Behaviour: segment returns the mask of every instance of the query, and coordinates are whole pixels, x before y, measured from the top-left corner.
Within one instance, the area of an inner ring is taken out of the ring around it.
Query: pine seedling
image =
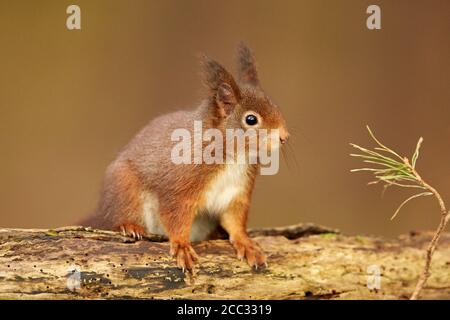
[[[368,183],[369,185],[376,184],[383,184],[384,189],[393,186],[413,189],[417,192],[402,202],[394,213],[391,219],[394,219],[405,205],[412,200],[421,197],[434,196],[438,202],[441,210],[441,219],[438,227],[432,239],[427,248],[425,265],[418,282],[412,295],[411,300],[417,299],[427,280],[430,274],[430,268],[432,257],[437,246],[440,237],[447,224],[450,219],[450,211],[447,211],[444,201],[436,189],[423,180],[415,168],[418,160],[423,139],[422,136],[418,141],[415,150],[410,159],[407,157],[403,157],[393,150],[380,142],[375,136],[368,125],[367,130],[377,146],[372,149],[367,149],[352,143],[350,145],[360,152],[350,155],[353,157],[361,158],[367,166],[365,167],[351,170],[351,172],[368,172],[373,174],[374,180]]]

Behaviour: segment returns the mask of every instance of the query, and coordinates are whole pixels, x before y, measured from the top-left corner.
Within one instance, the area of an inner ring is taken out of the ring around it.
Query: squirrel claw
[[[144,228],[138,225],[132,224],[124,224],[120,226],[120,230],[123,236],[130,236],[134,238],[136,240],[142,240],[142,236],[145,232]]]
[[[244,239],[236,240],[232,241],[232,244],[237,252],[237,256],[240,261],[245,259],[250,267],[256,270],[260,267],[267,266],[266,258],[259,246],[254,241],[249,238],[242,238]]]
[[[198,261],[198,257],[191,245],[189,244],[171,243],[170,254],[176,259],[177,267],[181,269],[184,273],[186,270],[193,273],[194,265]]]

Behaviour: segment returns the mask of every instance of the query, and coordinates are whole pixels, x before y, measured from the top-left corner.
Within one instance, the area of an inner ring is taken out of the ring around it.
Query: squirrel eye
[[[251,114],[250,114],[246,116],[245,121],[247,125],[252,126],[256,125],[258,122],[258,120],[256,116]]]

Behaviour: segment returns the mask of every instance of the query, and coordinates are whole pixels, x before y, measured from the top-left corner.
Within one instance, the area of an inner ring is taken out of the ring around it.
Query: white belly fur
[[[224,170],[218,174],[218,176],[208,185],[205,195],[205,206],[204,210],[213,215],[219,215],[226,210],[233,199],[244,191],[245,191],[245,186],[247,179],[247,166],[240,164],[228,164]]]
[[[233,199],[245,190],[247,165],[229,164],[207,187],[205,195],[205,207],[201,208],[194,221],[191,230],[190,241],[194,242],[204,240],[217,227],[219,215],[226,210]],[[147,232],[155,234],[166,235],[159,217],[159,203],[157,197],[153,194],[149,192],[142,193],[143,209],[143,214]]]
[[[149,233],[161,235],[166,235],[165,231],[161,223],[159,215],[159,203],[158,199],[156,195],[149,192],[144,192],[141,196],[143,212],[143,216],[147,232]]]

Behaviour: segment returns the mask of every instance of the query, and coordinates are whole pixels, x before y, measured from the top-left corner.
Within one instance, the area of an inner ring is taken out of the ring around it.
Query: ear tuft
[[[214,60],[205,55],[201,55],[200,59],[203,71],[203,81],[205,85],[210,92],[210,96],[216,101],[221,116],[229,115],[241,98],[240,90],[233,77],[224,67]]]
[[[255,86],[259,86],[259,81],[258,77],[256,61],[252,52],[246,45],[245,43],[241,42],[238,45],[237,56],[239,79],[241,82]]]
[[[200,56],[200,59],[203,71],[203,78],[205,86],[215,93],[221,84],[225,83],[232,87],[232,89],[238,91],[238,87],[233,77],[223,66],[213,59],[204,54]]]

